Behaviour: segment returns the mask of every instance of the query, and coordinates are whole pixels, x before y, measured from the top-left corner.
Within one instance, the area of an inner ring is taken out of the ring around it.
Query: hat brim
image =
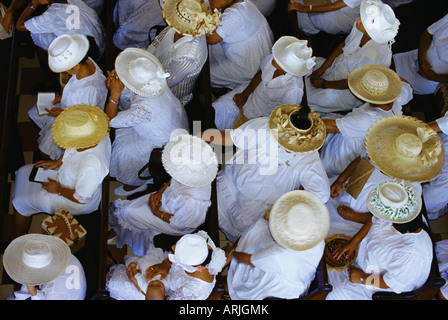
[[[436,145],[441,144],[442,150],[437,157],[437,162],[431,165],[425,165],[424,161],[420,157],[410,158],[406,158],[398,154],[394,146],[396,138],[404,133],[411,133],[417,136],[417,128],[423,128],[431,130],[427,124],[420,120],[413,117],[396,115],[382,118],[376,121],[368,130],[365,139],[365,146],[369,156],[372,161],[377,168],[390,177],[411,182],[426,182],[431,180],[437,176],[441,171],[445,161],[445,157],[440,137],[436,134],[423,143],[423,148],[430,148]]]
[[[282,69],[284,71],[295,76],[300,77],[307,75],[313,68],[307,68],[305,63],[302,68],[298,68],[293,65],[287,63],[284,58],[284,51],[287,46],[293,43],[300,41],[300,40],[294,37],[290,36],[283,36],[275,42],[272,48],[272,53],[274,58],[276,62]]]
[[[39,285],[50,282],[62,274],[68,265],[71,258],[71,251],[67,244],[62,240],[60,238],[49,235],[35,234],[27,234],[27,235],[19,237],[13,240],[6,249],[3,256],[3,263],[5,270],[14,281],[21,284],[29,286]],[[22,258],[22,252],[25,245],[30,242],[40,242],[45,241],[51,248],[53,255],[52,261],[46,267],[40,268],[32,268],[23,263]]]
[[[71,38],[73,41],[77,42],[79,47],[79,51],[73,53],[70,60],[68,60],[63,64],[58,63],[49,53],[48,58],[48,63],[51,70],[56,73],[59,73],[67,71],[71,69],[81,62],[87,54],[90,46],[88,39],[84,35],[78,34],[72,34],[68,35],[63,35],[57,38],[51,43],[47,52],[51,52],[55,42],[58,38],[63,37]]]
[[[272,111],[268,121],[268,127],[273,138],[281,147],[290,152],[303,154],[312,153],[320,149],[325,141],[326,135],[326,130],[325,125],[319,115],[319,114],[311,110],[309,115],[313,122],[313,124],[309,132],[303,135],[298,135],[299,138],[295,139],[286,136],[285,131],[291,130],[292,126],[285,125],[284,120],[285,119],[290,117],[291,113],[300,110],[301,106],[292,104],[285,104],[277,107]]]
[[[365,29],[368,34],[372,39],[374,41],[380,44],[384,44],[390,41],[395,37],[396,33],[395,33],[394,37],[385,37],[386,33],[384,30],[377,28],[373,28],[369,26],[366,22],[367,18],[366,9],[368,2],[369,1],[363,0],[360,5],[360,17]],[[387,4],[383,4],[383,2],[379,1],[381,4],[383,8],[381,9],[385,10],[394,11]],[[383,7],[387,5],[387,8]]]
[[[167,88],[166,80],[160,80],[164,82],[160,91],[154,92],[153,90],[145,89],[148,84],[138,83],[132,80],[132,76],[130,71],[128,68],[131,62],[139,58],[145,58],[149,60],[154,64],[161,70],[164,71],[163,67],[159,60],[153,55],[149,52],[145,50],[137,48],[127,48],[118,55],[115,61],[115,69],[118,76],[125,86],[133,92],[138,95],[144,97],[159,96],[163,94]]]
[[[349,88],[354,95],[360,99],[367,102],[375,104],[387,104],[396,100],[400,96],[402,89],[402,83],[400,77],[392,70],[383,66],[377,65],[366,65],[356,69],[352,72],[350,74],[348,78],[348,84]],[[366,90],[362,84],[362,79],[366,72],[373,69],[379,70],[384,73],[388,79],[389,85],[387,90],[383,93],[379,94],[375,94],[370,92]]]
[[[63,110],[55,120],[52,126],[52,136],[54,141],[60,148],[65,149],[77,148],[77,149],[93,147],[103,140],[110,130],[110,123],[109,118],[99,107],[88,105],[74,105]],[[88,112],[95,123],[95,131],[87,136],[72,136],[65,125],[66,119],[74,110],[78,110]]]

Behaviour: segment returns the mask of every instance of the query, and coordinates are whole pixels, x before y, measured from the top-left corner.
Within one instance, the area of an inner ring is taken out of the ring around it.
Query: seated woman
[[[28,114],[31,120],[41,129],[39,133],[38,143],[40,151],[54,160],[58,160],[64,151],[54,143],[51,132],[52,126],[57,116],[65,109],[70,106],[78,104],[84,104],[96,106],[103,110],[107,96],[106,78],[96,62],[89,57],[89,43],[86,36],[79,34],[68,34],[59,36],[53,41],[48,50],[49,54],[48,61],[51,70],[57,73],[66,73],[70,76],[70,80],[65,85],[61,96],[57,96],[53,102],[54,106],[50,109],[46,109],[47,114],[39,114],[36,104],[28,110]]]
[[[116,234],[116,246],[120,248],[126,243],[135,255],[144,255],[152,243],[154,236],[160,233],[178,236],[193,232],[197,228],[204,223],[207,211],[211,204],[211,183],[215,178],[218,168],[217,158],[211,147],[199,138],[185,134],[177,136],[167,143],[162,154],[162,162],[165,169],[172,179],[156,192],[142,196],[132,201],[117,199],[111,203],[109,213],[109,224]]]
[[[315,196],[309,192],[301,190],[297,190],[286,193],[279,198],[267,214],[267,219],[261,218],[249,228],[233,246],[226,248],[227,254],[231,260],[227,276],[227,282],[228,292],[232,300],[262,300],[269,297],[287,299],[295,299],[306,294],[310,284],[314,278],[317,267],[322,257],[325,245],[324,241],[330,223],[326,206]]]
[[[363,103],[349,91],[347,80],[350,72],[361,66],[372,64],[388,67],[391,65],[392,52],[390,44],[394,39],[398,31],[399,22],[391,8],[378,0],[363,0],[360,9],[360,16],[356,21],[350,33],[344,41],[340,43],[327,59],[320,57],[316,58],[316,65],[312,74],[306,78],[307,95],[309,106],[314,110],[320,113],[347,111],[359,106]]]
[[[222,9],[222,14],[220,24],[212,35],[207,35],[207,41],[209,45],[209,53],[211,86],[214,88],[223,88],[234,89],[238,86],[251,80],[258,70],[263,58],[270,54],[272,46],[274,42],[274,37],[269,25],[265,18],[251,1],[237,0],[228,1],[210,0],[210,6],[212,10],[217,9]]]
[[[146,270],[146,280],[151,280],[156,276],[161,275],[161,279],[165,279],[167,284],[166,289],[168,300],[206,300],[210,295],[216,284],[216,277],[222,270],[226,262],[226,257],[225,252],[214,244],[212,240],[206,232],[201,230],[193,234],[186,234],[172,246],[173,253],[169,254],[167,259],[158,264],[154,265]]]
[[[170,75],[167,79],[167,85],[184,106],[193,98],[193,91],[195,86],[196,80],[199,75],[208,56],[207,44],[205,34],[214,32],[219,22],[220,12],[212,13],[206,4],[198,0],[164,0],[162,8],[166,22],[169,24],[154,40],[149,46],[147,50],[157,58],[165,69]],[[185,15],[189,19],[184,18]]]
[[[393,59],[396,71],[400,76],[408,80],[414,89],[414,93],[420,95],[433,94],[440,83],[448,83],[448,19],[448,13],[442,18],[431,25],[421,34],[418,48],[408,52],[394,54]]]
[[[367,199],[369,211],[373,215],[349,241],[335,250],[334,255],[337,260],[343,255],[350,258],[356,249],[358,252],[356,258],[352,265],[342,272],[334,271],[328,271],[329,283],[333,286],[333,290],[327,295],[327,300],[370,300],[374,292],[381,291],[400,293],[420,288],[426,281],[430,272],[433,255],[433,243],[427,231],[427,227],[422,217],[421,211],[421,195],[410,183],[402,181],[389,181],[379,185],[371,190]]]
[[[283,104],[300,104],[303,96],[303,77],[311,70],[315,63],[312,57],[312,49],[307,46],[307,41],[298,39],[294,37],[285,36],[277,40],[272,49],[272,53],[265,57],[262,62],[259,70],[250,82],[242,84],[230,92],[218,98],[212,105],[215,110],[215,122],[216,126],[219,130],[230,129],[234,126],[235,122],[242,113],[246,119],[252,119],[260,117],[268,117],[274,108]]]
[[[112,148],[110,175],[123,184],[114,190],[117,195],[126,196],[146,189],[151,180],[144,180],[139,177],[139,170],[145,166],[149,160],[153,148],[160,148],[169,141],[172,133],[178,129],[188,131],[189,126],[186,112],[179,101],[167,86],[166,79],[168,77],[160,63],[152,54],[143,49],[135,48],[128,48],[118,55],[115,62],[115,70],[110,73],[107,80],[110,96],[106,106],[106,113],[111,120],[111,127],[115,128],[115,137]],[[121,94],[125,86],[131,91],[130,104],[128,109],[119,112],[118,105]]]
[[[53,125],[53,136],[55,143],[66,152],[57,160],[42,161],[22,167],[17,171],[12,200],[14,211],[14,219],[17,236],[27,233],[31,222],[31,215],[42,212],[50,214],[64,208],[73,215],[87,214],[97,210],[101,201],[103,180],[109,172],[109,166],[111,150],[111,143],[109,137],[109,120],[105,113],[97,107],[84,105],[75,105],[64,110],[56,119]],[[44,171],[55,170],[54,178],[50,178],[46,181],[38,183],[29,180],[33,167],[42,167]]]
[[[306,35],[311,36],[323,32],[334,35],[339,33],[348,34],[352,29],[354,23],[359,16],[361,0],[332,0],[328,3],[316,5],[304,5],[304,0],[290,0],[288,7],[288,11],[297,11],[297,20],[299,29],[303,31]]]

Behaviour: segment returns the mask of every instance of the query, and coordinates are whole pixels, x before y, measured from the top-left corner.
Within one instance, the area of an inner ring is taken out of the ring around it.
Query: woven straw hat
[[[294,153],[302,153],[302,154],[315,152],[323,145],[326,135],[326,129],[324,124],[319,115],[312,110],[310,111],[309,118],[311,122],[311,128],[303,130],[296,128],[291,122],[290,118],[293,113],[299,111],[303,106],[292,104],[285,104],[277,107],[272,111],[268,121],[268,126],[271,134],[276,141],[285,149]]]
[[[86,36],[81,34],[64,34],[54,39],[50,45],[48,51],[48,62],[50,69],[54,72],[58,73],[63,72],[69,70],[75,66],[85,57],[88,52],[89,48],[89,42]]]
[[[396,115],[382,118],[376,121],[368,130],[365,139],[365,146],[370,158],[377,168],[387,175],[393,178],[414,182],[425,182],[431,180],[439,174],[442,169],[445,159],[442,142],[436,132],[429,127],[425,122],[413,117]]]
[[[361,20],[366,31],[373,40],[378,43],[383,44],[394,40],[395,36],[397,35],[400,22],[395,16],[393,9],[389,5],[385,4],[379,0],[362,0],[360,7],[360,14]]]
[[[374,188],[369,194],[366,201],[370,212],[375,216],[386,221],[396,223],[405,223],[413,220],[420,212],[422,205],[421,197],[415,186],[405,181],[393,180],[381,183]]]
[[[274,43],[272,50],[274,59],[281,68],[288,73],[300,77],[309,73],[315,64],[314,57],[312,57],[312,49],[307,46],[307,40],[300,40],[291,36],[283,36]]]
[[[283,194],[273,205],[269,213],[269,229],[274,240],[283,247],[295,250],[306,250],[312,248],[325,238],[329,229],[330,219],[327,207],[314,195],[308,191],[300,190],[295,190]]]
[[[125,86],[129,88],[133,92],[138,95],[144,97],[158,96],[164,93],[167,88],[166,78],[170,76],[166,72],[157,58],[146,50],[138,48],[127,48],[118,55],[115,61],[115,69],[118,76]]]
[[[110,128],[108,116],[99,108],[95,106],[85,105],[74,105],[63,110],[55,120],[52,127],[52,134],[54,142],[61,148],[65,149],[78,148],[76,149],[93,147],[99,143],[109,132]]]
[[[165,145],[162,155],[162,163],[166,171],[172,178],[185,185],[192,187],[196,187],[206,185],[212,182],[215,178],[218,171],[218,162],[216,154],[210,146],[204,141],[198,137],[186,134],[176,136]]]
[[[213,13],[204,1],[200,0],[164,0],[162,7],[163,16],[169,26],[174,29],[180,34],[183,35],[194,36],[192,37],[213,33],[218,25],[221,14],[216,8]]]
[[[63,273],[68,265],[71,258],[71,251],[67,244],[60,238],[48,235],[36,234],[28,234],[20,237],[13,240],[6,249],[3,256],[3,266],[10,277],[16,282],[24,285],[31,286],[44,284],[53,280]]]
[[[376,104],[386,104],[395,101],[400,96],[402,88],[402,83],[400,77],[392,70],[380,65],[366,65],[358,68],[351,72],[348,78],[348,85],[352,93],[359,98],[364,101]]]

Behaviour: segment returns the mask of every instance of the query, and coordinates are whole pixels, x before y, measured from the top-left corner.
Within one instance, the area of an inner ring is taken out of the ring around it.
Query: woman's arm
[[[26,1],[27,0],[13,0],[12,2],[6,11],[2,21],[2,25],[7,32],[12,32],[13,20],[15,12],[25,5]]]
[[[35,9],[39,6],[39,2],[36,0],[32,0],[30,3],[30,5],[26,7],[18,19],[17,23],[16,24],[16,29],[20,31],[28,31],[24,24],[28,20],[33,16]],[[32,6],[33,8],[30,7]]]
[[[206,35],[207,43],[211,45],[216,44],[222,41],[223,39],[220,35],[216,33],[216,30],[214,33]]]
[[[343,189],[344,184],[347,180],[352,175],[358,164],[361,159],[360,157],[356,157],[338,177],[333,183],[330,188],[330,194],[332,198],[334,198],[338,197],[340,193]]]
[[[111,72],[107,71],[108,75],[106,82],[107,87],[110,91],[110,97],[106,105],[105,112],[108,116],[111,121],[118,113],[118,106],[121,93],[124,89],[124,85],[119,78],[114,70]]]
[[[322,119],[323,122],[326,128],[326,132],[329,133],[340,133],[340,132],[337,126],[336,121],[335,119]]]
[[[61,185],[58,181],[48,178],[49,182],[42,182],[42,188],[46,190],[48,192],[53,194],[57,194],[66,198],[72,201],[77,203],[81,203],[75,197],[74,198],[75,190],[63,187]]]
[[[250,82],[244,90],[240,93],[235,94],[233,98],[234,101],[237,106],[237,107],[241,109],[245,104],[247,102],[248,98],[253,91],[255,90],[260,83],[262,79],[262,72],[260,69],[254,76]]]

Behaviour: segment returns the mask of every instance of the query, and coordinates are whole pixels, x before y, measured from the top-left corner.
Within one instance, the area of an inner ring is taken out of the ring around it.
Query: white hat
[[[203,0],[164,0],[162,7],[163,16],[167,23],[181,35],[196,36],[200,36],[206,34],[210,34],[214,32],[218,25],[221,14],[216,8],[213,13]]]
[[[218,171],[218,162],[216,154],[210,146],[204,141],[198,137],[187,134],[181,134],[171,139],[165,146],[162,155],[162,163],[166,171],[172,178],[185,185],[193,187],[203,186],[212,182],[215,178]]]
[[[89,48],[89,42],[86,36],[81,34],[64,34],[54,39],[50,45],[48,51],[48,61],[50,69],[54,72],[59,73],[69,70],[75,66],[87,55]]]
[[[307,40],[300,40],[291,36],[283,36],[276,41],[273,46],[272,51],[275,60],[280,67],[286,72],[299,77],[306,75],[310,72],[315,64],[314,57],[312,57],[312,49],[307,46]]]
[[[351,72],[348,78],[348,86],[352,93],[359,98],[364,101],[376,104],[386,104],[395,101],[400,96],[402,88],[402,83],[400,78],[392,69],[379,65],[366,65],[358,68]]]
[[[174,262],[182,266],[186,271],[192,272],[196,270],[195,267],[203,263],[206,259],[208,255],[208,247],[206,239],[202,236],[197,234],[186,234],[179,239],[175,246],[174,253],[169,255],[170,262]]]
[[[327,207],[314,195],[308,191],[300,190],[294,190],[284,194],[275,202],[270,211],[268,219],[270,232],[274,240],[281,246],[295,250],[306,250],[312,248],[325,238],[329,229],[330,219]]]
[[[389,5],[385,4],[379,0],[363,0],[360,6],[360,14],[361,20],[366,31],[374,41],[381,44],[393,41],[398,32],[398,28],[400,24],[399,20],[395,16],[393,9]]]
[[[367,198],[367,205],[371,213],[377,217],[383,220],[395,223],[405,223],[414,219],[420,212],[422,205],[421,197],[416,187],[408,182],[396,180],[391,181],[387,181],[379,184],[370,192]]]
[[[61,275],[68,265],[71,258],[71,252],[69,247],[62,239],[50,235],[34,234],[27,234],[13,240],[6,249],[3,256],[3,266],[10,277],[16,282],[28,286],[39,285],[47,283]]]
[[[162,94],[167,88],[166,78],[170,75],[164,71],[163,67],[157,58],[146,50],[138,48],[127,48],[118,55],[115,61],[115,69],[118,76],[123,83],[127,87],[136,94],[143,97],[157,96]]]

